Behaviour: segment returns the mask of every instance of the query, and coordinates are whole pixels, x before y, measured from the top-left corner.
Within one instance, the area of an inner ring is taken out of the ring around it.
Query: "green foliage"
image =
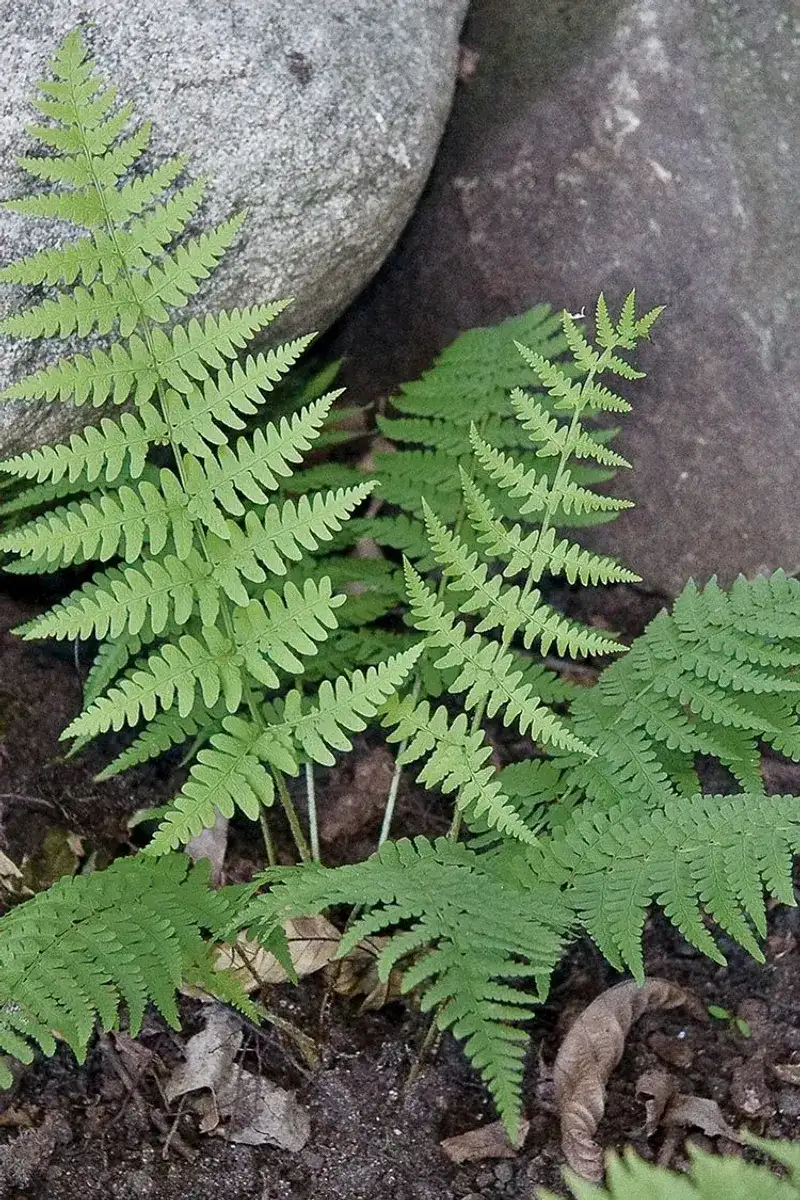
[[[548,391],[553,411],[521,393],[512,394],[512,409],[545,469],[529,465],[493,445],[472,426],[472,462],[459,465],[464,503],[459,527],[452,530],[423,498],[419,507],[439,585],[406,563],[410,623],[423,635],[425,659],[448,676],[448,693],[464,705],[457,717],[413,693],[388,704],[384,721],[400,744],[398,764],[424,762],[418,781],[455,797],[454,835],[463,818],[475,836],[459,861],[461,902],[480,906],[488,877],[513,914],[559,913],[552,927],[563,941],[582,928],[592,936],[610,963],[643,978],[641,935],[648,910],[655,901],[688,939],[717,962],[725,962],[708,926],[710,921],[758,958],[766,927],[764,896],[792,904],[791,865],[800,845],[796,798],[765,796],[757,741],[769,741],[781,752],[797,757],[800,583],[780,573],[753,581],[739,580],[727,594],[714,581],[702,589],[688,585],[669,614],[661,613],[628,651],[618,641],[567,619],[543,600],[542,581],[549,575],[587,583],[628,581],[632,573],[554,533],[561,512],[616,511],[624,502],[591,491],[574,475],[573,458],[611,461],[584,421],[596,411],[621,411],[626,403],[604,383],[604,372],[629,380],[640,376],[621,355],[648,333],[659,310],[638,318],[632,295],[614,322],[601,297],[595,314],[596,344],[592,344],[567,314],[562,323],[573,361],[569,370],[520,347]],[[440,892],[417,885],[412,852],[398,850],[392,869],[409,869],[404,889],[416,898],[414,933],[406,937],[407,909],[371,891],[391,853],[385,845],[377,858],[359,867],[328,871],[303,868],[280,876],[280,904],[317,907],[346,902],[360,907],[364,929],[397,926],[383,962],[407,961],[407,979],[417,980],[426,920],[439,914]],[[530,976],[529,962],[495,914],[485,932],[509,965],[475,1001],[465,1049],[488,1083],[510,1130],[517,1124],[521,1059],[496,1050],[505,1036],[492,1026],[514,1022],[502,980]],[[526,680],[515,642],[540,654],[618,656],[593,688],[572,689],[565,714],[539,692],[547,673]],[[529,736],[549,755],[496,771],[484,723],[493,717]],[[716,757],[737,779],[741,795],[703,796],[695,766],[700,755]],[[539,523],[532,531],[507,521],[484,487],[486,477]],[[471,958],[481,947],[472,928],[456,944],[463,970],[482,969]],[[433,994],[439,1002],[461,995],[444,968]],[[272,892],[248,911],[274,913]],[[515,994],[526,1016],[525,989]]]
[[[609,1155],[605,1187],[587,1183],[571,1173],[566,1174],[573,1200],[640,1200],[646,1196],[655,1200],[716,1200],[724,1196],[746,1198],[750,1200],[796,1200],[800,1195],[800,1144],[749,1137],[748,1142],[787,1170],[787,1178],[779,1178],[768,1165],[757,1165],[734,1156],[714,1155],[689,1145],[690,1165],[688,1173],[684,1175],[644,1162],[630,1149],[621,1157]],[[539,1200],[558,1200],[553,1193],[538,1191]]]
[[[48,152],[19,160],[27,173],[56,187],[6,203],[20,214],[71,221],[86,233],[3,268],[0,280],[38,290],[31,306],[3,321],[0,332],[23,338],[91,336],[94,343],[6,389],[2,398],[120,407],[59,445],[28,451],[0,465],[7,518],[0,551],[20,574],[98,563],[93,578],[19,631],[24,638],[91,639],[98,644],[81,712],[63,734],[78,746],[109,731],[136,730],[104,778],[189,741],[187,779],[145,853],[97,875],[63,882],[0,921],[0,1049],[27,1062],[35,1044],[52,1054],[55,1032],[81,1054],[97,1018],[110,1029],[124,1003],[134,1030],[151,1000],[174,1022],[174,988],[188,978],[246,1004],[227,977],[211,976],[208,941],[247,927],[285,959],[284,921],[343,904],[355,906],[339,955],[370,934],[388,934],[377,964],[382,979],[402,965],[404,988],[461,1040],[512,1134],[518,1125],[526,1036],[519,1023],[531,1019],[567,942],[586,930],[612,964],[643,978],[641,931],[653,902],[702,952],[723,963],[713,925],[760,958],[767,896],[792,904],[792,861],[800,846],[797,798],[765,795],[759,743],[799,760],[800,583],[780,572],[723,588],[690,584],[631,646],[568,618],[546,600],[549,579],[588,585],[636,582],[634,572],[577,544],[565,530],[616,516],[630,504],[594,487],[629,466],[597,421],[630,408],[615,388],[643,377],[626,356],[648,337],[661,309],[638,316],[633,292],[614,318],[600,296],[591,338],[575,318],[540,307],[498,328],[463,334],[419,383],[405,386],[379,428],[401,447],[378,461],[380,515],[358,516],[374,485],[345,463],[305,463],[305,455],[348,436],[332,422],[334,368],[288,391],[284,382],[310,338],[243,356],[247,343],[280,315],[282,303],[176,320],[233,243],[241,217],[191,237],[205,184],[182,184],[183,158],[143,171],[149,127],[129,131],[131,112],[101,87],[77,33],[65,39],[37,105],[48,123],[29,128]],[[300,827],[284,780],[312,763],[327,767],[375,719],[422,784],[452,798],[454,815],[448,839],[387,842],[366,862],[330,869],[314,861],[265,873],[262,895],[209,892],[205,876],[171,852],[237,809],[253,819],[279,798],[295,834]],[[689,1178],[670,1180],[633,1159],[610,1167],[610,1194],[712,1195],[712,1170],[700,1155]],[[545,661],[555,651],[560,658],[614,658],[594,688],[569,688]],[[498,771],[487,726],[493,720],[534,744],[534,756]],[[737,794],[703,796],[696,767],[709,756],[730,772]],[[744,1171],[756,1196],[766,1174],[725,1163],[722,1184]],[[380,626],[405,592],[407,630]],[[576,1197],[605,1194],[574,1181]],[[795,1170],[785,1151],[763,1146]],[[272,421],[259,421],[268,396]]]
[[[268,870],[261,881],[272,889],[245,909],[238,919],[262,939],[268,939],[289,917],[317,912],[336,904],[357,904],[367,910],[350,925],[337,952],[342,958],[364,937],[390,930],[395,934],[380,953],[377,965],[380,978],[385,981],[400,959],[413,958],[403,977],[403,991],[420,988],[422,1010],[436,1010],[437,1025],[463,1039],[467,1053],[483,1075],[501,1112],[513,1128],[520,1105],[520,1087],[527,1037],[514,1023],[533,1016],[532,1004],[546,996],[550,974],[559,957],[571,915],[555,889],[534,887],[524,908],[512,904],[503,879],[467,847],[443,838],[433,843],[421,838],[385,844],[375,856],[363,863],[330,870],[313,863],[301,868]],[[533,995],[515,989],[509,981],[521,978],[534,983]]]
[[[640,811],[667,804],[679,794],[692,796],[701,789],[694,766],[698,755],[714,756],[726,767],[745,791],[763,792],[758,741],[768,742],[789,758],[800,759],[800,731],[797,724],[800,689],[800,582],[778,571],[768,577],[737,580],[727,594],[713,580],[702,590],[690,582],[675,602],[672,614],[659,613],[626,655],[603,672],[596,688],[578,691],[571,702],[572,729],[596,754],[590,763],[577,763],[567,771],[566,782],[603,807],[619,805],[626,811]]]
[[[553,402],[544,394],[529,395],[527,389],[540,382],[531,358],[520,356],[520,345],[538,359],[557,362],[568,347],[560,315],[552,313],[548,305],[538,305],[527,312],[493,327],[468,330],[449,345],[420,379],[403,385],[392,401],[392,409],[401,416],[378,417],[378,428],[394,445],[393,451],[376,454],[375,468],[379,481],[376,495],[394,511],[383,510],[378,520],[370,523],[369,533],[380,545],[400,551],[425,571],[433,565],[423,521],[422,480],[425,494],[442,521],[459,525],[464,515],[461,469],[471,464],[474,452],[471,424],[494,448],[513,451],[520,462],[547,473],[548,466],[532,451],[526,430],[517,418],[516,401],[523,399],[549,410]],[[587,484],[608,480],[625,460],[608,450],[595,464],[574,464],[575,481]],[[575,526],[610,519],[615,515],[597,508],[593,513],[559,510],[557,527]],[[518,507],[487,478],[484,489],[505,517],[514,518]],[[613,436],[614,429],[596,432],[598,444]],[[572,372],[572,363],[563,363],[559,369]]]
[[[51,888],[15,908],[0,920],[0,1051],[27,1064],[32,1061],[34,1044],[48,1055],[55,1053],[58,1038],[66,1042],[82,1062],[96,1021],[106,1030],[118,1027],[119,1007],[124,1004],[131,1033],[138,1033],[147,1004],[153,1003],[172,1026],[178,1025],[175,991],[182,982],[192,983],[235,1004],[252,1017],[258,1014],[232,977],[213,969],[207,938],[218,936],[231,918],[234,906],[227,894],[209,889],[207,863],[193,868],[184,856],[172,855],[151,863],[139,858],[119,860],[104,872],[62,879]],[[0,1086],[8,1087],[13,1079],[6,1064],[0,1059]]]
[[[142,761],[192,736],[200,748],[189,778],[153,846],[162,850],[177,846],[236,807],[256,818],[260,804],[272,804],[278,772],[297,769],[297,753],[330,762],[330,748],[350,745],[341,730],[363,728],[413,663],[414,651],[394,657],[381,671],[335,680],[336,712],[309,736],[309,717],[294,702],[277,711],[274,703],[338,627],[336,612],[348,599],[310,556],[332,542],[372,490],[371,482],[290,498],[284,486],[324,432],[337,392],[321,392],[318,378],[307,381],[300,407],[248,432],[248,425],[312,339],[305,337],[242,359],[242,347],[284,310],[282,302],[180,322],[174,319],[230,248],[243,220],[238,216],[197,237],[186,232],[204,197],[203,181],[177,186],[186,162],[181,157],[147,174],[140,170],[150,131],[145,125],[128,134],[132,110],[116,107],[114,90],[103,90],[77,32],[63,42],[36,105],[51,124],[32,126],[28,133],[56,153],[20,159],[21,168],[56,188],[5,204],[19,213],[67,219],[89,231],[77,240],[12,263],[2,271],[5,282],[54,287],[57,293],[4,320],[2,333],[25,338],[98,335],[110,339],[85,354],[74,354],[6,389],[2,397],[128,407],[60,444],[22,453],[0,464],[5,475],[32,486],[15,499],[16,508],[43,507],[0,536],[9,571],[42,572],[90,562],[109,563],[74,593],[18,631],[26,638],[95,639],[101,645],[87,683],[85,709],[62,735],[81,744],[108,731],[149,724],[111,770]],[[273,724],[282,758],[257,753]],[[311,708],[328,699],[323,689]]]

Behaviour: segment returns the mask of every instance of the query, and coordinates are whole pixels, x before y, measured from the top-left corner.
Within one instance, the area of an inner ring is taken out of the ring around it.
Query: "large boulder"
[[[643,303],[669,305],[642,360],[651,377],[630,389],[636,412],[626,420],[621,447],[634,462],[636,472],[620,481],[639,507],[584,539],[621,556],[655,588],[674,593],[687,578],[800,565],[800,245],[797,205],[800,191],[800,24],[795,0],[622,0],[600,5],[595,0],[475,1],[463,38],[476,53],[473,78],[462,83],[431,185],[398,250],[340,333],[335,349],[357,353],[361,345],[382,368],[385,389],[424,365],[460,328],[501,318],[544,298],[575,311],[603,289],[616,301],[634,284]]]
[[[369,0],[183,0],[31,0],[0,0],[0,26],[3,32],[3,87],[0,96],[0,196],[19,196],[28,185],[13,158],[28,149],[22,126],[33,117],[27,103],[63,35],[88,19],[87,37],[99,66],[137,106],[138,115],[154,119],[154,162],[180,151],[191,151],[194,171],[210,176],[212,190],[203,217],[211,222],[246,206],[250,217],[238,247],[198,300],[203,311],[293,295],[295,303],[279,329],[283,336],[327,327],[376,271],[409,218],[429,171],[450,106],[458,56],[458,36],[468,0],[400,0],[387,6]],[[0,408],[0,456],[23,446],[64,436],[77,414],[68,407],[30,408],[9,404]],[[54,231],[4,212],[0,216],[1,260],[39,248]],[[42,364],[44,350],[0,339],[0,387]],[[3,290],[0,311],[5,312],[25,297]]]

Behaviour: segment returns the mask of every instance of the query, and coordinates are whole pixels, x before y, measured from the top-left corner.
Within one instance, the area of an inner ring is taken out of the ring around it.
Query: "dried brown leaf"
[[[284,926],[289,946],[290,955],[298,977],[310,975],[330,963],[337,951],[341,938],[339,930],[322,915],[290,919]],[[287,982],[287,975],[275,956],[265,950],[259,943],[240,934],[233,945],[226,944],[220,947],[214,960],[217,970],[231,969],[246,991],[251,992],[264,985]]]
[[[332,990],[338,994],[352,998],[360,995],[364,997],[359,1011],[377,1011],[402,995],[402,971],[398,969],[392,970],[387,981],[380,980],[378,972],[378,956],[391,939],[377,936],[364,939],[343,959],[331,965],[332,978],[331,983]]]
[[[205,1093],[198,1099],[201,1132],[224,1135],[227,1140],[250,1145],[270,1144],[298,1152],[306,1144],[311,1130],[308,1115],[298,1104],[293,1094],[268,1080],[241,1068],[236,1062],[243,1038],[239,1022],[229,1011],[218,1005],[208,1009],[205,1028],[186,1042],[185,1061],[174,1069],[164,1088],[164,1096],[170,1103],[179,1096],[198,1091]]]
[[[795,1086],[800,1086],[800,1063],[788,1063],[786,1064],[773,1064],[772,1068],[773,1072],[778,1079],[783,1082]]]
[[[710,1137],[724,1137],[734,1142],[742,1143],[743,1139],[725,1120],[717,1102],[708,1098],[687,1095],[679,1093],[671,1101],[664,1115],[664,1124],[684,1128],[697,1128]]]
[[[514,1157],[522,1147],[527,1136],[530,1126],[527,1120],[521,1119],[517,1137],[513,1143],[509,1140],[508,1135],[501,1121],[494,1122],[441,1141],[440,1146],[447,1157],[456,1164],[487,1159]]]
[[[578,1018],[566,1036],[558,1053],[554,1067],[556,1098],[561,1122],[562,1148],[569,1166],[581,1177],[598,1183],[603,1177],[603,1151],[593,1138],[604,1112],[607,1081],[623,1054],[626,1038],[633,1024],[645,1011],[673,1007],[686,1003],[687,995],[682,988],[665,980],[653,977],[640,986],[633,982],[619,984],[603,993]]]
[[[709,1137],[724,1137],[736,1142],[741,1142],[739,1135],[726,1121],[716,1101],[679,1092],[676,1078],[666,1072],[657,1070],[642,1074],[637,1082],[636,1093],[652,1097],[645,1104],[647,1116],[645,1130],[647,1137],[651,1137],[659,1126],[667,1128],[699,1129]]]
[[[186,845],[186,852],[195,863],[205,859],[209,860],[211,868],[211,886],[216,887],[221,886],[228,840],[229,819],[218,812],[215,823],[211,828],[204,829]]]
[[[646,1116],[645,1133],[648,1138],[652,1137],[661,1123],[665,1112],[672,1098],[677,1094],[678,1088],[677,1080],[667,1072],[659,1070],[655,1070],[642,1074],[637,1082],[636,1091],[637,1095],[646,1095],[651,1097],[645,1104]]]

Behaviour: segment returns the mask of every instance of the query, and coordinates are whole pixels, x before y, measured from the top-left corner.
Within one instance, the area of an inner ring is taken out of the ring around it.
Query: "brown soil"
[[[405,1083],[426,1026],[420,1015],[401,1003],[361,1016],[350,1000],[325,1005],[322,982],[275,989],[271,1005],[317,1039],[321,1066],[309,1071],[290,1041],[273,1031],[246,1029],[246,1065],[295,1090],[312,1118],[312,1138],[301,1153],[234,1145],[201,1134],[191,1107],[166,1106],[158,1084],[180,1057],[187,1037],[201,1026],[200,1002],[184,1001],[185,1030],[177,1036],[152,1016],[140,1041],[152,1054],[138,1080],[108,1037],[94,1043],[84,1066],[77,1066],[65,1051],[23,1073],[14,1091],[0,1099],[0,1194],[15,1200],[219,1200],[375,1200],[443,1200],[461,1197],[530,1200],[538,1184],[560,1189],[561,1158],[550,1067],[570,1018],[617,978],[590,944],[583,943],[574,949],[558,974],[550,1000],[533,1028],[525,1099],[531,1131],[517,1158],[454,1167],[439,1149],[439,1141],[493,1119],[480,1083],[449,1038],[412,1087]],[[729,1122],[768,1136],[792,1137],[800,1133],[800,1088],[781,1079],[774,1067],[800,1062],[798,919],[796,910],[776,909],[771,915],[766,968],[726,944],[730,968],[720,969],[687,946],[660,918],[650,922],[646,934],[648,971],[689,987],[701,1001],[747,1019],[751,1036],[745,1037],[724,1021],[701,1020],[680,1010],[650,1014],[633,1031],[622,1064],[612,1078],[600,1139],[607,1147],[633,1143],[641,1153],[680,1165],[684,1151],[658,1134],[648,1143],[643,1134],[644,1104],[634,1091],[643,1071],[665,1068],[679,1077],[681,1091],[717,1099]],[[135,809],[159,803],[175,790],[178,768],[173,760],[97,785],[91,777],[106,757],[100,749],[73,760],[60,759],[58,735],[80,704],[80,668],[71,655],[24,644],[6,631],[41,607],[19,590],[0,594],[0,845],[16,861],[35,853],[54,826],[77,833],[102,862],[131,848],[125,820]],[[354,856],[374,843],[375,813],[354,833],[352,793],[367,792],[370,770],[382,777],[387,765],[365,741],[355,762],[333,775],[323,820],[337,840],[327,848],[331,861]],[[631,588],[582,596],[579,615],[635,633],[649,619],[659,602]],[[411,790],[402,796],[399,829],[438,829],[445,816]],[[260,861],[260,847],[244,824],[233,839],[231,866],[241,876]],[[800,790],[798,769],[774,762],[777,791]]]

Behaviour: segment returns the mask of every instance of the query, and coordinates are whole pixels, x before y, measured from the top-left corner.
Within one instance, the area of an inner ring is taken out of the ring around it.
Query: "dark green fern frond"
[[[676,600],[672,614],[660,613],[622,659],[602,672],[597,688],[580,690],[573,699],[571,729],[596,752],[590,766],[582,763],[570,769],[569,784],[602,805],[626,804],[632,811],[659,806],[692,788],[696,756],[709,755],[718,759],[747,791],[763,790],[757,741],[764,740],[792,759],[800,759],[800,675],[800,582],[780,572],[751,581],[741,577],[727,594],[713,580],[701,590],[691,582]]]
[[[571,919],[556,890],[544,887],[531,897],[531,905],[522,909],[511,903],[504,881],[492,873],[491,865],[466,847],[441,838],[434,843],[421,839],[386,844],[367,862],[332,870],[309,865],[299,869],[270,871],[262,878],[272,889],[249,905],[236,921],[265,939],[289,917],[314,913],[336,904],[361,905],[366,911],[346,932],[337,954],[342,957],[365,936],[394,929],[395,933],[378,957],[379,976],[385,980],[399,960],[410,959],[403,976],[404,991],[420,988],[422,1009],[436,1011],[436,1023],[463,1041],[467,1055],[481,1073],[509,1130],[515,1131],[519,1117],[522,1070],[527,1037],[515,1024],[533,1016],[533,1006],[544,998]],[[534,988],[526,993],[511,986],[513,980],[525,980]]]
[[[81,1062],[97,1020],[104,1029],[118,1028],[119,1010],[124,1004],[131,1033],[138,1033],[147,1005],[152,1002],[174,1028],[179,1023],[175,992],[182,983],[198,985],[236,1004],[253,1017],[257,1013],[233,978],[214,971],[208,939],[218,938],[232,917],[233,907],[224,892],[214,892],[209,888],[207,863],[193,868],[186,857],[175,855],[154,863],[136,859],[120,860],[106,871],[62,880],[45,892],[11,910],[0,922],[0,1051],[27,1064],[32,1061],[34,1045],[49,1055],[55,1052],[58,1037],[67,1042]],[[8,1086],[13,1079],[5,1063],[0,1059],[0,1086]]]
[[[561,886],[583,925],[613,965],[630,970],[639,981],[644,974],[640,935],[651,904],[656,902],[686,939],[720,964],[726,962],[705,924],[706,915],[761,962],[764,958],[756,939],[766,935],[764,893],[786,904],[793,904],[792,859],[800,850],[800,816],[796,797],[755,795],[678,797],[651,813],[632,815],[623,805],[604,813],[596,805],[576,809],[569,822],[525,851],[532,879]]]
[[[522,387],[537,387],[537,381],[517,348],[522,343],[544,360],[558,361],[568,347],[560,316],[552,314],[547,305],[542,305],[491,328],[475,329],[462,334],[440,354],[433,367],[416,382],[404,384],[391,403],[398,416],[378,417],[378,429],[397,446],[396,452],[376,455],[380,498],[401,510],[407,529],[398,543],[398,516],[388,511],[373,523],[372,534],[379,544],[400,549],[423,569],[427,569],[426,543],[421,529],[420,480],[424,480],[425,492],[439,517],[447,523],[460,524],[464,506],[458,467],[467,465],[473,456],[469,429],[473,423],[495,447],[516,451],[532,462],[528,432],[516,417],[514,397],[523,397]],[[576,466],[580,483],[588,484],[610,478],[621,459],[610,450],[598,452],[604,459],[603,469]],[[584,515],[562,512],[562,524],[584,523]],[[504,496],[495,490],[493,497],[502,507]],[[591,520],[602,519],[604,515],[596,511]],[[503,514],[513,516],[513,507]]]

